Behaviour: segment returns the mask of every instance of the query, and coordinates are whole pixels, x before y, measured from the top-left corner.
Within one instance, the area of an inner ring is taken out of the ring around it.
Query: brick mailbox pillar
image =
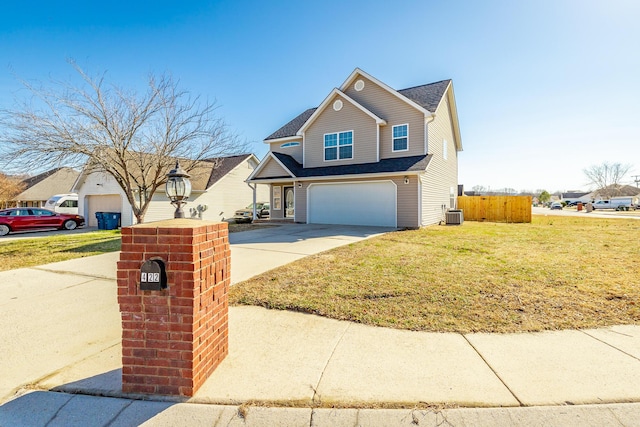
[[[123,392],[187,396],[192,396],[228,353],[228,290],[230,282],[230,254],[227,224],[187,219],[175,219],[122,228],[122,246],[117,275],[118,297],[122,321],[122,374]]]

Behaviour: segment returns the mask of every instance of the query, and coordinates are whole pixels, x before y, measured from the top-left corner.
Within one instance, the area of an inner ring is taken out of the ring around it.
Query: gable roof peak
[[[297,135],[301,135],[327,107],[332,99],[337,95],[354,106],[375,121],[379,125],[386,125],[386,121],[379,117],[337,88],[334,88],[320,105],[297,131]]]
[[[363,108],[359,103],[346,95],[345,91],[357,77],[361,76],[371,81],[402,101],[422,112],[427,117],[433,117],[436,110],[445,95],[451,87],[449,96],[453,97],[452,80],[447,79],[399,90],[394,89],[357,67],[356,67],[339,88],[334,88],[320,105],[315,108],[309,108],[264,139],[264,143],[270,143],[281,139],[283,140],[300,136],[300,131],[309,125],[326,104],[331,97],[337,93]],[[375,116],[376,121],[381,123],[385,120]]]

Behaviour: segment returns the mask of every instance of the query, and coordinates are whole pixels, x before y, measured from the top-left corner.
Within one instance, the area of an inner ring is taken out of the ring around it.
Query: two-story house
[[[458,153],[462,148],[452,81],[446,80],[401,90],[395,90],[359,69],[355,69],[340,87],[333,89],[319,106],[305,111],[265,139],[271,149],[246,181],[253,185],[268,185],[270,190],[271,218],[306,223],[364,225],[415,228],[444,221],[447,209],[455,208],[458,188]]]

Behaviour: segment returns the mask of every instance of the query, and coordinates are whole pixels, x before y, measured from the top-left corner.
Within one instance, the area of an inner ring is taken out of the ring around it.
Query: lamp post
[[[168,178],[166,184],[166,195],[170,200],[172,205],[176,206],[176,210],[174,214],[174,218],[184,218],[185,216],[182,207],[190,195],[191,189],[190,175],[180,167],[179,162],[176,160],[176,166],[167,175]]]

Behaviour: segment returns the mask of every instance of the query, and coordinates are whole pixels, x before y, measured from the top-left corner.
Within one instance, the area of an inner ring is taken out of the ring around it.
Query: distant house
[[[52,196],[58,194],[71,193],[74,183],[79,175],[79,172],[71,168],[61,167],[33,176],[22,181],[25,186],[25,190],[13,199],[13,204],[18,207],[43,207],[48,199]]]
[[[187,204],[184,208],[187,217],[218,221],[232,217],[236,210],[247,207],[253,202],[253,190],[244,182],[260,161],[251,153],[242,155],[223,157],[200,162],[191,174],[192,192]],[[78,194],[79,213],[85,217],[89,226],[97,226],[96,212],[116,212],[121,214],[121,226],[129,226],[135,224],[136,220],[131,207],[124,192],[112,177],[102,172],[87,172],[83,170],[73,188]],[[171,205],[162,186],[153,196],[144,219],[145,223],[173,218],[175,207]],[[257,193],[258,202],[268,200],[268,190],[264,188]]]
[[[575,191],[570,192],[561,193],[560,200],[569,203],[577,202],[578,203],[586,203],[592,201],[590,193]]]
[[[444,221],[447,210],[456,207],[458,192],[458,152],[463,151],[452,81],[445,80],[400,90],[394,89],[359,69],[355,69],[339,87],[332,90],[318,107],[306,110],[263,140],[271,149],[247,181],[260,187],[268,186],[271,205],[270,219],[303,223],[341,224],[415,228]]]
[[[619,185],[613,184],[603,189],[597,190],[588,194],[590,201],[607,200],[613,197],[640,197],[640,188],[635,187],[630,185]]]

